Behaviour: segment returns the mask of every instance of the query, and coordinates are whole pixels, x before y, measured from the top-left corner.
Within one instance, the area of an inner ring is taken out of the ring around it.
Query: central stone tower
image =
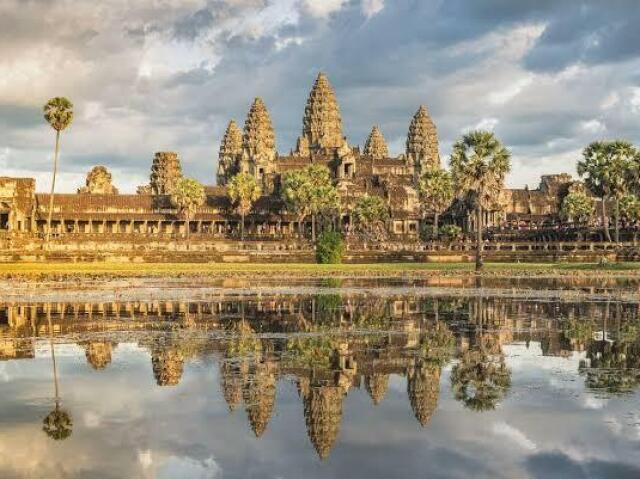
[[[425,106],[421,105],[411,121],[407,138],[406,147],[406,155],[410,165],[418,176],[425,170],[431,167],[436,167],[440,166],[438,139],[436,127]]]
[[[305,108],[302,135],[298,140],[296,151],[300,156],[309,156],[310,153],[328,149],[341,149],[347,143],[342,131],[342,121],[334,89],[324,73],[319,73],[312,88]]]

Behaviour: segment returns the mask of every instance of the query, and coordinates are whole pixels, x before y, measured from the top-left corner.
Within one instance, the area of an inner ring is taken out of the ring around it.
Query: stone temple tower
[[[374,160],[388,158],[389,154],[387,143],[378,126],[374,126],[367,139],[364,146],[363,155],[372,157]]]
[[[238,163],[242,155],[243,149],[243,139],[241,130],[238,127],[234,120],[230,120],[220,146],[217,179],[218,185],[225,185],[231,177],[233,177],[238,171]]]
[[[263,188],[270,189],[271,176],[275,170],[276,149],[275,144],[275,135],[270,116],[264,103],[261,98],[255,98],[250,108],[245,122],[242,143],[242,147],[243,151],[239,169],[243,172],[249,173],[255,177],[258,181],[263,183]]]
[[[429,167],[440,166],[438,139],[436,127],[429,115],[425,106],[420,106],[413,118],[410,125],[406,145],[406,155],[410,165],[415,169],[416,176]]]
[[[342,121],[334,89],[324,73],[319,73],[311,90],[305,109],[302,136],[298,139],[297,154],[307,156],[312,152],[324,149],[341,149],[346,143],[342,130]]]
[[[157,195],[171,195],[177,183],[182,177],[182,173],[180,161],[177,153],[173,152],[157,152],[154,157],[150,178],[150,185],[151,193]]]

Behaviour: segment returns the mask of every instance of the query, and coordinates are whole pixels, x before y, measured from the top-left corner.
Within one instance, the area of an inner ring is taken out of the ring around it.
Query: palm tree
[[[198,207],[204,204],[206,198],[203,185],[194,179],[183,177],[178,181],[174,190],[171,196],[171,203],[178,208],[180,215],[185,218],[186,226],[187,250],[189,246],[190,222]]]
[[[51,438],[55,440],[63,440],[67,438],[71,435],[73,425],[71,416],[68,412],[61,408],[57,372],[57,366],[54,347],[53,336],[53,330],[50,313],[48,317],[50,344],[54,381],[55,401],[55,408],[43,419],[43,431]]]
[[[583,160],[579,161],[577,169],[580,176],[585,176],[585,182],[590,191],[601,198],[601,216],[606,239],[611,242],[611,236],[609,230],[609,220],[606,211],[606,201],[613,198],[615,202],[615,228],[616,242],[620,241],[619,236],[620,199],[627,193],[629,179],[634,161],[637,154],[635,147],[629,142],[620,140],[612,141],[596,141],[587,146],[583,151]]]
[[[45,246],[49,244],[54,201],[55,185],[57,173],[59,151],[60,135],[61,131],[67,128],[71,123],[73,119],[73,104],[66,97],[54,97],[47,102],[43,108],[45,119],[56,132],[56,136],[54,154],[54,164],[51,187],[47,225]]]
[[[478,130],[466,134],[454,144],[450,162],[453,182],[456,188],[458,196],[466,198],[475,210],[476,218],[476,271],[481,271],[483,267],[482,253],[483,219],[483,212],[494,205],[504,185],[505,177],[510,169],[510,160],[511,154],[491,132]]]
[[[420,179],[418,187],[421,202],[424,211],[433,214],[433,238],[438,239],[438,223],[439,215],[445,211],[450,206],[454,196],[453,181],[450,173],[438,167],[434,167],[426,170]]]
[[[375,235],[380,239],[384,233],[384,225],[389,217],[389,208],[384,199],[378,196],[371,196],[366,193],[358,199],[353,209],[353,216],[356,222],[357,228],[363,232]]]
[[[261,196],[261,189],[254,177],[246,173],[240,173],[233,177],[228,184],[227,189],[227,195],[241,216],[241,240],[244,240],[245,215],[251,210],[253,203]]]

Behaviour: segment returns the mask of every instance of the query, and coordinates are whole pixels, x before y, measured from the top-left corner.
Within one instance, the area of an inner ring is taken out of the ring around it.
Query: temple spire
[[[425,106],[421,105],[412,120],[409,129],[406,145],[406,155],[411,164],[420,170],[424,170],[428,167],[440,166],[440,162],[437,131],[434,123],[430,117]]]
[[[230,120],[221,143],[219,153],[217,179],[219,185],[225,185],[229,179],[237,173],[237,163],[239,158],[242,153],[243,140],[241,131],[234,120]]]
[[[262,99],[257,96],[252,104],[249,111],[244,125],[243,146],[244,152],[251,157],[264,157],[267,159],[271,159],[275,158],[275,135],[270,116]]]
[[[370,156],[374,159],[381,159],[388,158],[389,154],[388,147],[385,139],[378,126],[374,126],[371,131],[365,143],[363,152],[365,156]]]
[[[308,98],[304,113],[302,137],[298,140],[298,151],[304,153],[307,148],[312,150],[324,148],[341,148],[345,142],[342,130],[342,122],[338,104],[334,90],[325,74],[321,72],[317,76]]]

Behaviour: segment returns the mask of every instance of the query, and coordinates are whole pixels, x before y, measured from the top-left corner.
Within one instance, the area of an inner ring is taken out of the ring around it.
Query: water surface
[[[261,288],[223,286],[196,299],[85,302],[15,301],[0,304],[0,477],[185,478],[226,478],[553,477],[640,477],[640,324],[636,282],[590,284],[529,281],[478,286],[464,282],[457,293],[424,283],[374,281],[314,282],[304,285],[261,284]],[[502,290],[531,292],[527,295],[496,293]],[[549,290],[576,293],[550,295]]]

